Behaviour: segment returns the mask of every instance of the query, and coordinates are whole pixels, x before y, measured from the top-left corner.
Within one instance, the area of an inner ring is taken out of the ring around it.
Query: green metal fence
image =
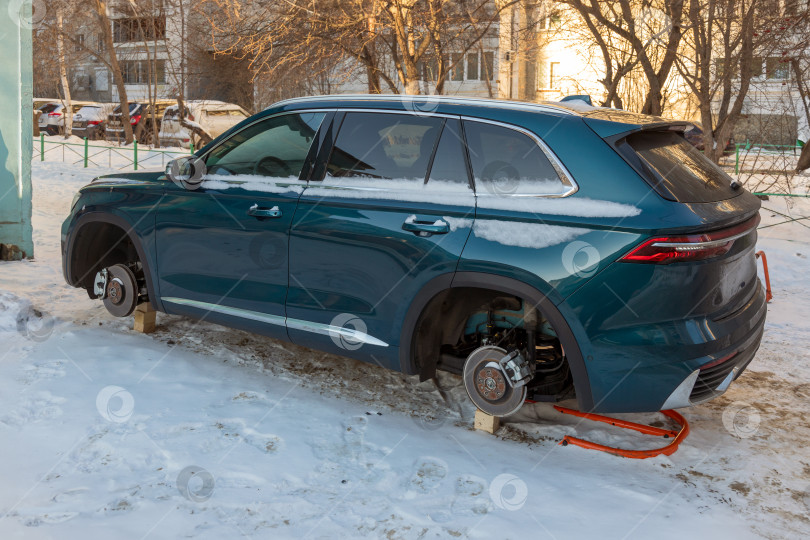
[[[797,157],[801,152],[802,147],[800,144],[788,145],[780,145],[758,144],[747,141],[744,143],[739,143],[735,144],[735,157],[734,174],[747,173],[768,173],[773,171],[767,169],[759,170],[745,170],[741,168],[741,156],[744,160],[752,152],[756,152],[755,157],[766,156],[785,156],[785,154],[791,154]]]
[[[86,137],[82,143],[74,143],[66,141],[56,141],[46,140],[45,135],[41,134],[39,138],[34,140],[33,159],[38,157],[40,161],[45,161],[48,153],[58,153],[61,147],[61,161],[76,164],[83,164],[84,169],[90,166],[102,167],[103,154],[107,153],[107,168],[116,168],[120,170],[132,168],[136,171],[145,164],[149,166],[155,164],[159,157],[161,161],[161,166],[165,167],[167,162],[177,157],[195,153],[192,144],[190,152],[173,150],[167,150],[148,148],[140,148],[137,141],[133,142],[132,146],[123,146],[93,145]]]

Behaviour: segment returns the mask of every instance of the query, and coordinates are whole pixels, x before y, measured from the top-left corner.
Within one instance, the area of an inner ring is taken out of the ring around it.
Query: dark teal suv
[[[534,104],[478,99],[399,96],[325,96],[284,101],[234,127],[191,157],[174,163],[164,172],[104,176],[80,190],[61,232],[65,280],[103,302],[114,316],[128,316],[140,302],[149,302],[159,311],[207,320],[382,365],[427,379],[439,369],[461,374],[470,398],[481,410],[500,417],[515,412],[525,400],[554,401],[576,397],[581,410],[600,412],[655,411],[698,404],[722,393],[754,357],[762,336],[767,304],[754,265],[759,202],[684,140],[685,123],[571,103]]]

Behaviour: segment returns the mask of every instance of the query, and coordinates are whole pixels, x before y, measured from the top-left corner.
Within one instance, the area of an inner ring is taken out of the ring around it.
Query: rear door
[[[288,235],[299,197],[306,183],[299,178],[309,173],[304,164],[314,158],[313,141],[326,112],[295,114],[283,114],[259,121],[242,129],[211,150],[205,159],[208,172],[198,190],[188,190],[171,183],[160,206],[156,226],[156,245],[161,300],[167,311],[218,320],[224,319],[227,324],[286,339],[284,307],[288,283]]]
[[[322,156],[313,178],[301,197],[292,226],[290,240],[290,288],[287,301],[288,333],[293,342],[341,354],[374,360],[393,369],[399,368],[398,353],[401,322],[414,297],[428,281],[443,274],[452,277],[475,217],[475,199],[469,177],[458,118],[377,112],[340,112],[327,138],[337,133],[333,148]]]

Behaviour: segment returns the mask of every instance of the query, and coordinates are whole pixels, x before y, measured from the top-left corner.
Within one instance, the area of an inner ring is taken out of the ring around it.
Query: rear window
[[[132,115],[140,106],[140,104],[136,103],[129,103],[129,114]],[[121,113],[121,106],[117,105],[114,109],[112,114],[116,115],[120,115]]]
[[[660,195],[668,199],[685,203],[716,202],[734,197],[742,191],[731,189],[732,178],[723,171],[678,133],[672,132],[640,132],[627,137],[626,142],[632,150],[632,160]]]

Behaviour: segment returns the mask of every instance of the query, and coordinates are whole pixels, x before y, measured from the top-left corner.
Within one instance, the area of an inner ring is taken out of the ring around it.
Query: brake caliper
[[[94,279],[94,286],[93,291],[97,299],[104,299],[106,296],[108,281],[108,271],[105,267],[97,273]]]
[[[518,350],[513,350],[498,361],[499,365],[503,373],[507,375],[507,382],[514,388],[522,386],[528,383],[532,376],[530,366],[528,361],[522,357]]]

